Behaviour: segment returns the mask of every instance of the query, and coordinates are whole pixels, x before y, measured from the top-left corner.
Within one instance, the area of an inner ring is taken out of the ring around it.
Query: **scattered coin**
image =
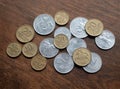
[[[43,70],[46,66],[47,65],[47,61],[46,58],[45,58],[39,54],[38,54],[32,58],[31,63],[32,68],[37,71]]]
[[[79,48],[75,50],[73,54],[73,60],[75,63],[76,64],[79,66],[85,66],[89,64],[91,60],[91,53],[88,49],[84,48]]]
[[[34,32],[33,28],[29,25],[25,24],[27,25],[23,25],[18,28],[16,32],[16,36],[19,41],[25,43],[31,41],[33,38],[35,33]]]
[[[52,38],[47,38],[45,39],[40,43],[39,50],[42,56],[46,57],[47,58],[51,58],[57,55],[59,51],[54,45],[54,39]]]
[[[12,57],[16,57],[20,55],[21,54],[21,50],[22,48],[20,44],[16,43],[10,43],[7,48],[6,51],[6,52],[8,55],[8,56]]]
[[[37,54],[38,48],[36,44],[32,42],[31,42],[24,44],[22,50],[23,55],[27,57],[33,57]]]
[[[70,26],[70,31],[72,34],[74,36],[78,38],[84,38],[88,36],[85,30],[85,24],[86,24],[88,20],[86,18],[82,17],[79,17],[75,18],[71,21]]]
[[[69,40],[71,39],[71,35],[70,30],[66,27],[60,27],[56,29],[54,33],[54,37],[58,35],[59,34],[63,34],[67,36]]]
[[[108,30],[104,30],[102,34],[95,38],[96,45],[100,48],[105,50],[109,49],[113,47],[115,43],[115,38],[114,34],[110,31]]]
[[[59,25],[63,25],[67,24],[69,20],[69,16],[67,12],[63,11],[60,11],[56,13],[55,16],[55,22]]]
[[[57,34],[59,35],[55,36],[54,40],[54,44],[57,48],[62,49],[66,48],[68,46],[69,42],[69,41],[66,35],[62,34]]]
[[[97,36],[101,34],[103,30],[103,24],[100,20],[96,19],[91,19],[90,21],[89,19],[85,26],[86,31],[89,35],[93,36]]]
[[[65,74],[71,71],[74,67],[74,63],[71,56],[67,53],[61,53],[57,55],[54,60],[54,68],[55,68],[57,72],[64,74]]]
[[[67,47],[67,52],[68,52],[70,56],[72,56],[74,51],[78,48],[82,47],[87,48],[87,44],[86,43],[83,39],[77,38],[72,38],[70,41],[68,46]]]
[[[93,52],[91,53],[92,57],[91,61],[87,66],[83,67],[84,70],[89,73],[95,73],[99,71],[101,69],[102,65],[102,60],[100,56],[96,53]]]
[[[42,14],[38,16],[37,16],[34,21],[33,24],[33,26],[36,32],[41,35],[48,35],[49,34],[54,30],[55,26],[55,22],[52,16],[47,14]]]

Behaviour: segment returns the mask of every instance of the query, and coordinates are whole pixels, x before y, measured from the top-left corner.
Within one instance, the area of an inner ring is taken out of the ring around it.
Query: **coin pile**
[[[89,19],[89,20],[84,17],[77,17],[72,20],[69,28],[65,27],[65,26],[69,21],[69,14],[66,12],[64,11],[60,11],[55,14],[54,19],[51,15],[47,14],[41,14],[35,18],[33,24],[33,28],[32,27],[28,25],[24,25],[17,29],[16,36],[19,41],[26,44],[23,45],[23,48],[20,44],[16,43],[12,43],[8,45],[7,50],[7,54],[11,57],[16,57],[20,55],[21,53],[22,52],[24,56],[29,57],[27,58],[32,58],[31,63],[32,68],[37,71],[43,70],[46,66],[47,64],[47,59],[49,59],[55,57],[54,60],[53,64],[56,71],[62,74],[64,74],[68,73],[74,68],[75,64],[78,66],[82,67],[86,72],[91,73],[95,73],[97,72],[101,69],[102,65],[102,61],[101,56],[94,52],[91,52],[87,47],[87,45],[84,39],[82,39],[88,36],[92,36],[95,38],[95,42],[97,46],[101,49],[106,50],[110,49],[114,46],[115,42],[115,37],[113,33],[112,32],[108,30],[104,30],[104,28],[103,24],[100,20],[96,19]],[[40,35],[47,35],[51,33],[54,31],[54,36],[53,38],[50,37],[46,38],[40,42],[39,49],[40,54],[37,54],[37,47],[33,42],[29,42],[33,39],[34,35],[34,30],[35,30],[36,33]],[[66,52],[59,53],[61,49],[66,49]],[[54,30],[57,23],[58,27],[59,26],[55,31]]]

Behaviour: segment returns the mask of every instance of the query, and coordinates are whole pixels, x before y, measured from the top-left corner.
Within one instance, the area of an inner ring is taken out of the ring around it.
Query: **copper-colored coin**
[[[31,41],[33,39],[34,35],[35,34],[33,29],[32,26],[28,25],[24,25],[20,26],[16,32],[16,36],[19,41],[23,43],[25,43]]]
[[[56,13],[55,16],[55,22],[59,25],[64,25],[68,23],[69,19],[69,17],[68,13],[67,13],[64,11],[60,11]]]
[[[47,62],[46,58],[45,58],[39,54],[36,55],[36,56],[32,58],[31,63],[32,68],[35,70],[40,71],[38,70],[43,70],[46,66]]]
[[[85,66],[90,63],[91,59],[91,53],[88,49],[84,48],[79,48],[75,50],[73,54],[73,60],[75,63],[76,64],[79,66]]]
[[[16,43],[10,43],[7,48],[6,53],[11,57],[16,57],[20,55],[21,54],[21,50],[22,48],[20,44]]]
[[[31,42],[27,43],[23,46],[22,51],[23,55],[27,57],[32,57],[36,55],[38,50],[37,45],[35,43]]]
[[[85,26],[86,31],[89,35],[94,36],[98,36],[99,35],[103,32],[103,28],[104,28],[103,24],[100,20],[96,19],[92,19],[88,21]]]
[[[54,40],[54,44],[57,48],[62,49],[66,48],[68,45],[69,41],[67,36],[63,34],[57,34],[59,35],[55,36]]]

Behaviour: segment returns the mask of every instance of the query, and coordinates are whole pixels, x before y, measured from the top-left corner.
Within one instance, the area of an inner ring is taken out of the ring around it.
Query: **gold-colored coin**
[[[55,14],[55,18],[54,18],[56,23],[59,25],[63,25],[67,24],[69,20],[69,16],[68,13],[67,13],[64,11],[60,11]]]
[[[19,41],[23,43],[25,43],[31,41],[33,38],[35,33],[32,27],[32,26],[25,24],[27,25],[22,25],[21,28],[20,26],[16,32],[16,36]]]
[[[37,45],[35,43],[31,42],[24,44],[23,49],[22,47],[22,52],[24,56],[28,57],[32,57],[36,55],[38,50]]]
[[[68,45],[69,41],[67,36],[63,34],[57,34],[59,35],[55,36],[54,40],[54,44],[57,48],[62,49],[66,48]]]
[[[85,66],[90,63],[91,59],[91,53],[88,49],[84,48],[79,48],[75,50],[73,54],[73,60],[75,63],[76,64],[79,66]]]
[[[32,58],[31,63],[32,68],[37,71],[42,70],[46,67],[47,62],[46,58],[45,58],[39,54],[36,55],[36,56]]]
[[[6,52],[8,55],[8,56],[12,57],[16,57],[20,55],[21,54],[21,50],[22,48],[20,44],[16,43],[10,43],[7,48]]]
[[[92,19],[88,21],[85,26],[86,31],[89,35],[94,36],[98,36],[99,35],[103,32],[103,28],[104,28],[103,24],[100,20],[96,19]]]

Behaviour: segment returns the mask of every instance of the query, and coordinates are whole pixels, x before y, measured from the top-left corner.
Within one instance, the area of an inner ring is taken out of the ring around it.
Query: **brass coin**
[[[38,50],[37,45],[35,43],[31,42],[27,43],[23,46],[22,51],[23,55],[27,57],[32,57],[36,55]]]
[[[85,26],[86,31],[89,35],[94,36],[98,36],[99,35],[103,32],[103,28],[104,28],[103,24],[100,20],[96,19],[92,19],[88,21]]]
[[[69,41],[67,36],[63,34],[57,34],[59,35],[55,36],[54,40],[54,44],[57,48],[62,49],[66,48],[68,45]]]
[[[18,28],[16,32],[16,37],[20,42],[25,43],[31,41],[33,39],[34,35],[35,34],[33,29],[32,26],[25,24],[27,25],[23,25]]]
[[[7,48],[6,52],[8,55],[8,56],[12,57],[16,57],[20,55],[21,54],[21,50],[22,48],[20,44],[16,43],[10,43]]]
[[[68,13],[67,13],[64,11],[60,11],[56,13],[54,18],[56,23],[59,25],[64,25],[68,23],[69,19],[69,17]]]
[[[43,70],[46,66],[47,62],[46,58],[45,58],[39,54],[36,55],[36,56],[32,58],[31,63],[32,68],[35,70],[40,71],[38,70]]]
[[[88,49],[84,48],[79,48],[75,50],[73,54],[73,60],[75,63],[76,64],[79,66],[85,66],[90,63],[91,59],[91,53]]]

